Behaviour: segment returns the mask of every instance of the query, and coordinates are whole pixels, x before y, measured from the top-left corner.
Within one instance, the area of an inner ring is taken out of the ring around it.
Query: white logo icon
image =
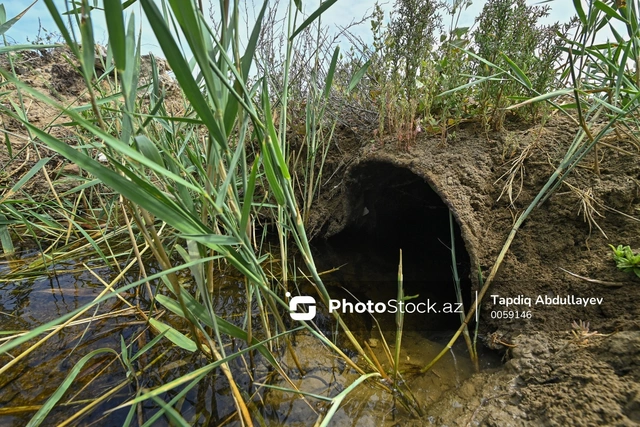
[[[290,315],[293,320],[310,320],[314,318],[316,314],[316,308],[315,304],[316,302],[314,298],[310,296],[296,296],[290,299],[289,305],[290,311]],[[308,312],[297,312],[297,307],[302,304],[308,304]],[[291,297],[291,293],[287,292],[285,297]]]

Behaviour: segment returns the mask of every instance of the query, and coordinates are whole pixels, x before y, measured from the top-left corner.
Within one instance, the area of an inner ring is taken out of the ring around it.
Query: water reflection
[[[106,316],[65,328],[0,378],[0,425],[24,426],[81,358],[95,349],[111,348],[119,352],[121,336],[130,347],[130,352],[135,353],[154,337],[136,311],[114,297],[93,310],[87,316]],[[134,380],[113,354],[101,355],[90,360],[59,404],[46,419],[46,425],[57,425],[73,415],[79,415],[73,425],[123,425],[130,408],[109,411],[132,398],[138,390],[156,388],[211,362],[197,353],[191,354],[171,346],[166,339],[134,363],[134,370],[145,372]],[[19,280],[5,280],[10,271],[6,265],[0,267],[0,323],[2,331],[26,331],[89,303],[104,289],[104,285],[80,263],[58,263],[52,277],[36,277]],[[290,384],[274,373],[257,354],[252,361],[249,357],[240,357],[230,362],[230,368],[256,419],[261,418],[269,426],[291,425],[309,426],[328,409],[327,402],[263,387],[262,384],[291,388]],[[407,331],[404,337],[401,368],[409,385],[420,402],[425,406],[437,400],[452,387],[456,387],[472,372],[463,349],[456,345],[457,364],[449,354],[430,374],[416,374],[442,347],[441,343],[418,332]],[[329,397],[336,396],[357,378],[358,374],[313,337],[306,334],[297,334],[292,345],[305,373],[300,372],[284,346],[273,348],[294,385],[301,390]],[[167,403],[176,398],[175,407],[192,426],[240,425],[227,380],[218,370],[184,394],[182,386],[158,396]],[[346,399],[334,418],[335,425],[391,425],[409,416],[388,393],[371,381],[359,387]],[[244,279],[222,273],[216,279],[214,306],[220,316],[241,327],[245,324],[246,294]],[[382,349],[380,331],[371,323],[353,323],[351,318],[350,326],[367,331],[367,339],[384,368],[390,371],[390,364]],[[160,410],[156,403],[147,400],[134,413],[132,425],[138,425],[151,419]],[[227,339],[225,350],[228,355],[246,345],[241,342]],[[91,265],[103,280],[109,282],[116,273]],[[95,399],[106,394],[110,396],[82,416],[81,411]],[[143,297],[132,294],[125,299],[139,303],[144,311],[149,309]],[[259,326],[258,309],[255,300],[252,307],[252,323]],[[131,272],[123,279],[122,285],[137,280],[138,272]],[[152,425],[170,425],[166,417],[159,417]],[[10,352],[15,356],[36,341]],[[4,354],[0,359],[0,366],[8,363],[11,358]],[[377,259],[378,268],[395,267]],[[184,274],[181,279],[186,287],[192,286]],[[393,344],[394,334],[385,334],[387,341]],[[330,322],[325,325],[328,331],[333,328]]]

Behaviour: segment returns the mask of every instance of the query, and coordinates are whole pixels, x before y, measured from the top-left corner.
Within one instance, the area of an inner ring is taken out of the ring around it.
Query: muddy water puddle
[[[105,301],[92,309],[46,341],[40,342],[33,340],[0,357],[0,367],[13,362],[13,358],[25,350],[33,349],[26,358],[16,363],[0,376],[0,426],[24,426],[45,401],[54,392],[81,357],[97,349],[108,347],[116,349],[122,335],[127,340],[140,326],[134,310],[116,298]],[[20,278],[13,273],[28,262],[39,262],[37,254],[26,253],[18,260],[0,263],[0,344],[5,342],[7,337],[21,334],[80,308],[94,300],[105,288],[97,276],[108,282],[110,275],[109,270],[92,263],[69,262],[54,264],[47,268],[47,273]],[[120,384],[126,377],[120,365],[113,363],[113,357],[98,355],[85,366],[76,383],[43,425],[55,425],[86,405],[86,398],[107,392]],[[125,401],[131,393],[125,388],[112,396],[109,402],[84,419],[86,425],[99,420],[117,422],[125,419],[119,415],[104,418],[103,412]],[[47,330],[38,337],[43,338],[53,330]],[[85,392],[75,394],[87,385]],[[135,280],[132,276],[124,280]]]
[[[79,320],[39,346],[26,358],[13,366],[0,378],[0,426],[24,426],[83,356],[97,349],[110,348],[120,353],[121,337],[135,352],[153,338],[142,318],[127,303],[136,304],[136,293],[123,294],[126,302],[113,298],[90,310],[83,318],[94,317],[91,321]],[[166,342],[155,347],[136,368],[146,371],[136,382],[131,381],[119,360],[111,354],[97,356],[87,363],[76,381],[47,418],[48,425],[59,425],[75,415],[68,425],[123,425],[129,409],[111,410],[134,396],[137,388],[155,388],[208,363],[203,358],[178,351]],[[90,303],[106,287],[98,277],[108,283],[116,274],[95,264],[59,263],[48,275],[9,281],[9,265],[3,262],[0,266],[0,340],[10,333],[29,330]],[[408,316],[403,336],[400,368],[407,385],[424,408],[437,401],[449,390],[460,387],[473,371],[464,347],[457,344],[433,370],[425,374],[418,373],[443,347],[457,318],[453,315],[440,322],[438,315],[427,321],[425,317]],[[366,298],[381,300],[395,297],[397,266],[392,256],[382,256],[378,252],[364,253],[362,248],[356,252],[348,245],[340,243],[340,251],[318,252],[319,264],[331,265],[335,262],[345,266],[327,277],[330,293],[338,298]],[[238,384],[247,390],[266,425],[310,426],[329,409],[329,402],[312,398],[303,398],[271,388],[261,388],[258,384],[286,387],[292,386],[272,375],[259,362],[249,375],[245,359],[238,359],[230,365]],[[281,352],[283,366],[296,387],[303,391],[329,398],[336,396],[358,378],[358,374],[310,335],[300,332],[293,341],[296,354],[304,370],[302,375],[286,351]],[[374,380],[357,387],[342,403],[332,425],[356,426],[391,425],[410,417],[398,400]],[[233,400],[224,376],[217,372],[181,398],[180,413],[193,425],[238,425]],[[347,316],[347,322],[357,336],[368,343],[382,367],[389,372],[392,366],[384,349],[384,339],[393,353],[395,340],[394,316],[381,314],[374,317]],[[246,305],[243,281],[230,276],[218,278],[219,288],[216,294],[216,310],[223,317],[241,326]],[[133,415],[133,426],[149,419],[159,410],[151,403],[146,403]],[[408,272],[407,294],[424,285]],[[108,399],[95,405],[87,415],[80,414],[83,408],[104,394],[110,394]],[[420,297],[436,299],[440,302],[450,295],[421,293]],[[124,285],[138,279],[137,273],[130,273],[122,281]],[[321,328],[330,336],[333,327],[328,320]],[[159,396],[166,402],[175,396],[175,391]],[[3,355],[0,365],[10,363],[11,357]],[[492,359],[484,366],[497,367],[500,363]],[[153,425],[170,425],[162,417]],[[354,352],[344,349],[362,367]],[[242,348],[242,343],[230,343],[230,348]],[[32,341],[18,349],[23,351],[36,342]],[[408,255],[407,266],[416,264]],[[159,354],[165,354],[160,362],[154,362]],[[12,356],[21,353],[14,348]]]

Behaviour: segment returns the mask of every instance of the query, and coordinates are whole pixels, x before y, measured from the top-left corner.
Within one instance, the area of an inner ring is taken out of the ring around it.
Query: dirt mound
[[[637,145],[632,141],[612,139],[599,149],[599,175],[593,171],[594,157],[589,155],[551,197],[533,211],[518,233],[482,306],[481,323],[488,346],[505,350],[510,371],[492,375],[480,374],[466,386],[474,388],[473,399],[461,389],[440,404],[444,415],[437,421],[452,425],[522,425],[633,425],[638,422],[638,320],[640,312],[640,279],[617,270],[609,244],[640,248],[638,217],[640,213],[640,165]],[[471,261],[471,272],[481,269],[485,277],[493,264],[517,216],[525,210],[553,172],[572,141],[577,129],[572,120],[556,117],[544,125],[528,126],[514,125],[502,132],[486,132],[471,125],[458,129],[445,145],[438,137],[421,136],[407,151],[398,151],[392,140],[383,145],[370,139],[360,141],[358,148],[342,156],[340,165],[345,165],[341,183],[325,190],[310,227],[317,235],[332,236],[353,223],[361,213],[357,192],[351,191],[363,177],[357,173],[358,167],[368,163],[381,162],[407,169],[428,182],[455,214]],[[595,336],[580,345],[568,344],[573,321],[590,321],[590,328],[610,337]],[[498,298],[519,297],[528,303],[506,306]],[[466,402],[453,412],[451,399]],[[476,277],[472,277],[475,291],[479,285]]]
[[[51,158],[44,168],[48,175],[39,172],[22,187],[36,202],[53,198],[53,192],[63,193],[78,185],[77,176],[82,173],[78,167],[72,164],[36,139],[31,138],[27,128],[18,120],[7,114],[0,114],[0,124],[6,146],[12,149],[0,150],[0,195],[4,196],[41,158]],[[19,80],[47,96],[64,108],[77,108],[80,113],[91,109],[91,98],[77,64],[68,48],[57,48],[28,51],[0,55],[0,67],[14,73]],[[15,85],[5,82],[3,95],[0,100],[3,108],[17,115],[24,114],[31,124],[72,145],[83,144],[88,136],[78,134],[59,110],[24,91],[17,91]],[[183,97],[176,82],[170,75],[170,69],[164,59],[155,58],[160,86],[165,92],[164,104],[168,111],[176,113],[184,110]],[[113,71],[106,67],[106,50],[97,45],[96,66],[97,80],[94,87],[97,100],[108,97],[116,91],[112,77]],[[139,97],[148,96],[148,86],[152,81],[151,57],[147,55],[141,58],[140,86]]]

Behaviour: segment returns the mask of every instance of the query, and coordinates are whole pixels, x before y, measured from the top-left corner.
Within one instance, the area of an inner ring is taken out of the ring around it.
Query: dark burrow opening
[[[407,169],[382,162],[367,162],[353,169],[348,178],[349,218],[342,232],[314,244],[314,257],[320,270],[340,269],[323,277],[333,299],[354,303],[354,315],[371,318],[365,313],[359,315],[356,302],[373,302],[366,310],[373,309],[382,329],[395,330],[395,314],[388,312],[400,306],[397,301],[399,252],[402,248],[404,287],[404,295],[416,297],[405,301],[404,329],[423,332],[427,336],[433,337],[443,332],[457,329],[461,324],[452,271],[450,218],[448,206],[426,180]],[[458,225],[454,218],[453,229],[458,271],[465,310],[469,307],[471,299],[470,261]],[[361,319],[360,327],[367,329],[373,326],[371,320]],[[377,303],[384,303],[386,313],[381,313],[383,306]]]

